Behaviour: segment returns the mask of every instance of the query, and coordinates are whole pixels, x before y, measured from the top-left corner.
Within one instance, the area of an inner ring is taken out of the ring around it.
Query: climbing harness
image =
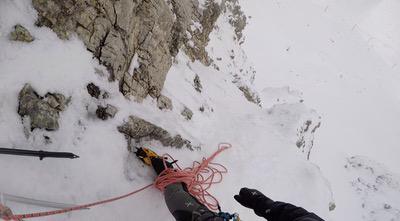
[[[190,193],[211,210],[217,210],[219,206],[217,199],[208,192],[208,190],[212,184],[216,184],[222,182],[222,175],[228,171],[223,165],[211,162],[219,153],[231,147],[231,144],[224,143],[219,145],[218,150],[208,158],[203,158],[202,162],[194,162],[192,168],[186,168],[182,170],[176,163],[178,169],[174,169],[168,168],[160,174],[154,183],[145,186],[132,192],[116,197],[108,199],[64,209],[26,214],[19,214],[15,215],[11,214],[7,214],[1,218],[5,220],[11,220],[18,221],[24,219],[41,217],[60,214],[89,208],[123,199],[136,194],[154,186],[161,190],[164,190],[166,186],[172,183],[181,182],[186,184]],[[151,157],[159,156],[152,151],[144,147],[145,155],[141,155],[140,159],[147,165],[151,165]],[[173,162],[177,162],[169,155],[164,155],[164,166],[167,166],[167,158],[171,158]],[[239,221],[241,220],[234,217],[229,219],[225,218],[227,220]]]

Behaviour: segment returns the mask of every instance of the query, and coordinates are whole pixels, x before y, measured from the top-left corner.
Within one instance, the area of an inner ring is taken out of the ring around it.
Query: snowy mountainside
[[[148,146],[160,153],[168,152],[186,166],[215,151],[219,142],[229,142],[234,146],[216,159],[230,170],[222,183],[214,187],[213,192],[219,200],[224,210],[239,213],[244,220],[257,220],[252,212],[236,203],[232,197],[244,186],[258,188],[273,199],[291,202],[304,207],[329,220],[329,204],[333,202],[331,189],[318,167],[307,161],[296,145],[299,132],[309,118],[318,118],[316,112],[306,107],[307,101],[297,101],[283,103],[271,101],[271,107],[260,107],[257,102],[249,102],[249,98],[256,95],[253,84],[254,69],[240,45],[235,28],[229,22],[231,15],[229,11],[221,14],[211,35],[207,50],[214,63],[209,66],[193,60],[181,50],[174,59],[161,92],[170,98],[174,108],[159,110],[158,100],[149,96],[139,103],[128,99],[121,94],[117,82],[109,82],[107,69],[88,51],[82,41],[75,34],[68,40],[61,40],[50,28],[34,26],[38,14],[28,1],[0,1],[0,126],[0,146],[38,150],[72,151],[81,157],[74,160],[47,159],[40,161],[36,159],[0,155],[0,173],[8,179],[0,179],[0,192],[38,199],[77,204],[95,201],[128,192],[152,182],[155,176],[152,170],[144,166],[128,151],[126,138],[116,130],[132,114],[165,129],[172,134],[179,134],[193,143],[202,146],[200,150],[166,148],[159,141],[145,140],[138,144]],[[91,209],[58,216],[42,218],[37,220],[173,220],[166,207],[161,193],[153,188],[125,200]],[[59,114],[59,129],[54,131],[41,129],[27,130],[18,113],[18,94],[27,82],[38,94],[59,93],[71,98],[67,108]],[[9,34],[18,23],[28,29],[36,40],[30,43],[10,41]],[[102,121],[96,117],[96,106],[110,104],[118,109],[115,117]],[[50,209],[7,201],[3,202],[16,213],[39,211]],[[88,94],[87,85],[92,82],[108,93],[107,98],[95,99]],[[180,114],[186,106],[194,113],[190,121]],[[196,90],[196,75],[200,78],[201,90]],[[312,142],[313,137],[306,135],[307,142]],[[247,89],[239,89],[246,84]]]
[[[310,160],[319,166],[331,185],[337,208],[331,213],[332,220],[400,220],[395,215],[389,218],[383,213],[373,215],[367,215],[369,211],[381,209],[380,205],[371,209],[362,208],[363,200],[359,198],[359,193],[353,188],[352,183],[357,177],[363,176],[362,170],[354,170],[354,176],[348,176],[348,170],[344,167],[351,156],[364,156],[386,166],[395,173],[399,173],[400,166],[398,156],[399,112],[399,70],[396,64],[400,60],[398,39],[400,18],[398,1],[394,0],[345,0],[301,1],[278,0],[274,1],[241,1],[244,11],[252,17],[245,31],[246,40],[243,47],[254,64],[258,74],[255,83],[257,89],[261,91],[265,88],[288,88],[300,92],[307,105],[315,109],[321,117],[321,126],[318,130]],[[396,189],[388,190],[383,189],[368,196],[368,200],[382,203],[385,198],[389,201],[398,194]],[[284,99],[294,101],[298,99],[296,94]],[[396,211],[399,207],[394,203],[391,211]],[[274,96],[268,95],[268,100],[273,100]]]
[[[352,181],[351,184],[363,204],[360,205],[364,212],[362,215],[364,220],[400,220],[400,197],[400,176],[399,176],[388,170],[382,165],[365,157],[356,156],[349,158],[345,167],[348,172],[348,176],[352,177]]]

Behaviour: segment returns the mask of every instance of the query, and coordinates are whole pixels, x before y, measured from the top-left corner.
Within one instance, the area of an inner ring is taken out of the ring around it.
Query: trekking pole
[[[79,158],[79,156],[69,152],[57,152],[41,151],[43,150],[38,151],[30,150],[18,149],[4,148],[0,148],[0,154],[13,155],[24,156],[28,156],[39,157],[40,160],[42,160],[47,157],[50,158],[67,158],[72,159]]]

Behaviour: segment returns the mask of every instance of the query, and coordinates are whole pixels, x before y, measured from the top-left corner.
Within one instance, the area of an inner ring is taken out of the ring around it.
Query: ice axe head
[[[152,166],[151,159],[154,158],[160,158],[155,152],[147,148],[145,148],[139,147],[141,148],[136,148],[136,152],[135,153],[138,158],[147,165],[150,166]]]

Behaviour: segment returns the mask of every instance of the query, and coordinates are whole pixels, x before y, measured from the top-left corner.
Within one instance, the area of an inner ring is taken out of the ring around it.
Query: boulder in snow
[[[89,94],[93,97],[97,99],[101,98],[105,99],[109,98],[109,93],[105,91],[100,89],[98,86],[93,83],[89,83],[87,86],[87,90]]]
[[[19,24],[18,24],[14,26],[14,30],[10,33],[10,40],[16,41],[27,42],[29,43],[30,42],[34,41],[34,38],[26,28]]]
[[[50,93],[46,94],[44,98],[38,95],[36,91],[28,84],[25,85],[19,94],[19,104],[18,113],[21,117],[28,116],[30,119],[30,130],[37,128],[49,130],[57,130],[59,127],[58,121],[59,117],[59,112],[64,111],[70,99],[64,99],[66,98],[62,94],[58,94]]]
[[[127,122],[122,125],[118,127],[119,132],[124,134],[129,138],[127,139],[132,139],[137,142],[148,140],[156,140],[162,143],[162,145],[167,146],[179,148],[185,147],[192,150],[196,148],[196,149],[200,148],[192,145],[190,141],[183,138],[179,135],[172,136],[168,131],[149,122],[135,116],[130,116]]]
[[[185,117],[186,120],[191,120],[193,116],[193,112],[188,108],[187,109],[186,105],[181,113],[181,115]]]
[[[172,110],[173,108],[172,101],[167,97],[163,95],[162,95],[158,97],[157,101],[157,105],[160,110],[166,109],[168,110]]]
[[[102,105],[98,106],[98,107],[96,111],[96,115],[99,119],[106,120],[109,118],[114,118],[118,110],[115,106],[108,104],[107,103],[106,107],[100,106]]]

